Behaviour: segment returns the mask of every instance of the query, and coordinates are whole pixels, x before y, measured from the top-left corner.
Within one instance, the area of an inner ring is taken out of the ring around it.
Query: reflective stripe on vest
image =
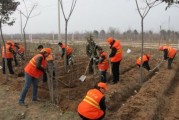
[[[36,62],[34,58],[33,57],[30,61],[31,64],[35,67],[36,67],[36,64],[35,66]]]
[[[38,54],[32,58],[29,62],[24,69],[26,73],[27,73],[31,76],[37,78],[39,78],[43,73],[41,70],[37,69],[36,65],[36,61],[37,57],[42,56],[43,58],[42,63],[41,61],[41,66],[45,69],[47,64],[45,59],[44,59],[43,55],[39,54]]]
[[[99,104],[100,103],[98,103],[93,99],[88,96],[84,96],[86,97],[82,100],[97,108],[100,109]]]

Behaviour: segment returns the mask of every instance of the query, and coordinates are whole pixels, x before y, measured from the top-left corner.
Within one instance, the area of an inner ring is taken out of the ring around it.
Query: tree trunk
[[[141,32],[142,36],[141,34],[142,39],[141,50],[141,58],[140,71],[140,84],[144,83],[143,82],[143,71],[144,73],[142,65],[143,61],[143,56],[142,58],[143,54],[143,50],[144,42],[144,38],[143,25],[144,18],[142,16],[141,23]]]
[[[64,63],[65,68],[65,72],[67,72],[67,30],[68,24],[68,20],[66,20],[65,23],[65,55],[64,59],[65,63],[64,61],[65,65]]]
[[[2,25],[0,20],[0,28],[1,36],[4,48],[4,52],[6,55],[6,47],[4,39],[2,29]],[[4,61],[5,63],[5,67],[6,79],[5,77],[7,83],[8,80],[8,75],[7,70],[7,66],[6,62],[7,64],[7,60],[6,57]]]

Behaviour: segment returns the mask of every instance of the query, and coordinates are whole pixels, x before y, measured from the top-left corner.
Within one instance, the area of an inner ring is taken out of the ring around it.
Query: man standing
[[[94,62],[91,58],[93,58],[97,56],[97,52],[96,49],[97,51],[97,46],[94,41],[93,38],[94,37],[90,34],[88,38],[87,36],[87,41],[88,43],[86,47],[86,53],[87,55],[90,59],[89,68],[89,74],[93,74],[94,72],[94,65],[93,67]]]
[[[103,117],[104,119],[106,107],[105,101],[105,98],[104,93],[106,92],[107,88],[107,87],[106,83],[100,82],[95,86],[95,88],[88,91],[85,97],[78,106],[77,110],[79,114],[80,117],[84,120],[101,120]]]
[[[172,69],[172,63],[177,51],[176,49],[171,47],[172,46],[165,45],[167,46],[160,46],[159,49],[161,51],[163,51],[164,55],[164,60],[167,60],[168,58],[168,69]]]
[[[142,62],[142,67],[143,67],[149,71],[150,69],[149,62],[148,64],[150,57],[150,55],[149,54],[145,54],[142,56],[143,64]],[[136,62],[136,63],[140,68],[141,62],[141,57],[139,57]]]
[[[100,72],[100,76],[101,82],[107,83],[106,82],[106,73],[109,66],[109,65],[107,57],[107,53],[103,51],[103,49],[102,48],[98,46],[97,48],[97,52],[98,50],[99,56],[97,60],[95,57],[95,60],[98,64],[98,68]]]
[[[107,40],[107,42],[110,46],[111,52],[109,56],[112,68],[113,80],[113,84],[115,84],[119,81],[120,77],[119,79],[120,70],[119,69],[120,63],[122,59],[122,48],[120,42],[121,41],[116,40],[115,41],[113,37],[109,37]]]
[[[24,69],[25,73],[25,81],[24,86],[21,93],[19,100],[19,105],[26,105],[24,101],[25,101],[25,98],[29,88],[30,88],[30,87],[32,83],[33,88],[32,93],[32,101],[37,101],[38,99],[37,100],[38,84],[38,78],[44,74],[46,75],[46,65],[47,67],[46,58],[50,53],[49,49],[42,49],[39,54],[35,55],[29,62]]]
[[[11,41],[7,41],[5,45],[5,46],[2,47],[2,65],[3,69],[1,70],[3,70],[3,74],[4,74],[8,71],[5,71],[5,64],[7,58],[7,66],[9,70],[10,75],[11,74],[14,74],[14,71],[12,66],[13,54],[15,54],[15,52],[12,46],[13,46],[14,43]],[[5,50],[6,48],[6,52],[5,54]]]
[[[72,58],[72,53],[73,49],[69,46],[67,44],[67,46],[64,44],[60,42],[58,44],[62,50],[61,58],[62,56],[62,59],[65,54],[65,49],[66,51],[66,56],[67,54],[66,62],[68,66],[71,58],[72,60],[71,56]]]

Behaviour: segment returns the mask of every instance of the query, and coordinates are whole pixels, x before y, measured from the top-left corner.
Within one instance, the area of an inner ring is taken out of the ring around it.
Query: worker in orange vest
[[[106,92],[107,88],[107,87],[106,83],[100,82],[94,87],[95,88],[89,90],[83,100],[82,100],[78,106],[77,110],[79,114],[80,117],[84,120],[101,120],[103,117],[104,119],[106,107],[105,101],[105,98],[104,93]]]
[[[54,60],[53,54],[51,48],[47,48],[45,49],[49,49],[50,53],[48,57],[46,57],[47,65],[47,73],[49,73],[49,77],[52,77],[53,80],[55,80],[55,67],[53,62]],[[37,48],[37,50],[41,51],[44,47],[42,46],[44,45],[39,45]],[[52,71],[52,72],[51,73],[51,71]],[[46,77],[46,76],[45,75],[45,77]]]
[[[142,56],[142,60],[141,61],[141,57],[138,58],[136,62],[136,63],[140,68],[141,62],[142,61],[144,61],[142,63],[142,67],[143,67],[149,71],[150,69],[149,63],[150,55],[149,54],[145,54]]]
[[[164,60],[167,60],[168,58],[168,69],[172,69],[172,64],[173,60],[175,57],[177,50],[176,49],[171,47],[171,46],[166,45],[164,46],[160,46],[159,49],[161,51],[163,51],[164,55]]]
[[[97,64],[98,62],[98,69],[100,72],[100,78],[101,82],[107,83],[106,82],[106,73],[109,66],[108,60],[107,57],[107,53],[103,51],[103,49],[102,48],[98,46],[97,48],[98,54],[99,56],[97,58],[93,58],[93,60],[95,60]]]
[[[122,47],[119,40],[115,40],[113,37],[109,37],[107,40],[107,44],[111,45],[110,46],[111,52],[109,56],[112,68],[113,80],[112,84],[116,84],[120,79],[119,73],[120,75],[120,68],[119,70],[121,59],[122,61]]]
[[[1,70],[3,70],[3,74],[5,74],[6,73],[5,68],[5,61],[7,58],[7,66],[9,70],[10,75],[11,74],[14,74],[14,71],[12,65],[13,58],[13,54],[15,54],[15,52],[13,48],[14,43],[13,42],[9,40],[9,41],[6,42],[5,46],[2,47],[2,65],[3,69]],[[5,50],[6,48],[6,52],[5,54]]]
[[[37,101],[38,99],[37,100],[38,84],[38,78],[42,76],[42,75],[46,75],[46,68],[47,64],[46,59],[51,52],[49,49],[42,49],[39,54],[35,55],[29,62],[24,69],[25,73],[25,83],[20,96],[19,101],[19,105],[25,105],[26,107],[25,101],[24,103],[25,99],[25,98],[29,88],[30,88],[30,87],[32,83],[33,88],[32,93],[32,101]],[[45,80],[44,82],[46,82]]]
[[[72,58],[72,53],[73,49],[69,46],[67,44],[67,46],[64,44],[60,42],[58,44],[62,50],[61,58],[62,56],[62,59],[65,54],[65,50],[66,50],[67,58],[66,59],[67,61],[66,62],[68,66]]]
[[[25,60],[24,55],[24,53],[25,49],[23,45],[19,43],[14,43],[14,45],[16,49],[16,53],[24,60]]]

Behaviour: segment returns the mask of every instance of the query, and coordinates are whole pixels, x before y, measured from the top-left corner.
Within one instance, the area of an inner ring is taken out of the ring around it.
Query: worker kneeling
[[[106,92],[107,88],[107,87],[106,83],[100,82],[94,87],[94,88],[88,91],[85,97],[78,106],[77,112],[78,111],[80,117],[84,120],[102,120],[100,119],[104,118],[105,114],[106,106],[105,102],[105,98],[104,93]]]
[[[150,69],[149,62],[148,64],[150,57],[150,55],[148,54],[144,54],[142,57],[143,60],[141,60],[141,57],[138,58],[136,62],[136,63],[140,68],[141,62],[142,61],[143,61],[142,64],[143,67],[149,71]]]

